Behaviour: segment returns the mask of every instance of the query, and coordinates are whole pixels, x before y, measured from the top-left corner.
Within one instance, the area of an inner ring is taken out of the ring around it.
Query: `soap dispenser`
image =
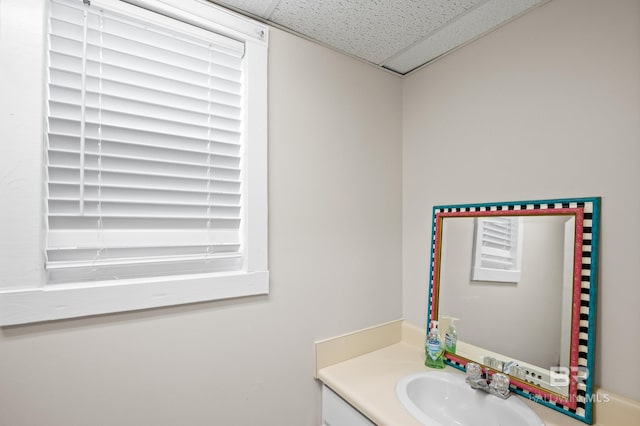
[[[444,349],[442,340],[438,328],[438,321],[432,319],[431,324],[431,329],[427,336],[426,347],[426,353],[425,366],[432,368],[436,368],[441,369],[445,367],[444,360]]]
[[[451,317],[448,329],[445,334],[445,350],[452,354],[456,354],[457,336],[457,332],[455,322],[458,318]]]

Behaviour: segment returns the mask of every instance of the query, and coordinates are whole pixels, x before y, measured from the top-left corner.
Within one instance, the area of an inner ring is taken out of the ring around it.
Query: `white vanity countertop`
[[[402,406],[396,395],[395,387],[400,378],[411,373],[422,371],[427,367],[420,368],[423,350],[402,342],[320,369],[318,373],[319,379],[327,385],[358,410],[379,426],[420,426],[419,422]],[[453,370],[450,366],[445,368]]]
[[[353,406],[379,426],[420,426],[419,422],[402,406],[396,395],[395,387],[400,378],[409,374],[422,371],[435,371],[423,366],[424,358],[424,349],[401,341],[374,351],[319,369],[317,377]],[[543,420],[547,426],[585,426],[583,423],[541,405],[532,402],[517,395],[510,396],[523,399]],[[444,371],[462,373],[456,369],[446,366]]]

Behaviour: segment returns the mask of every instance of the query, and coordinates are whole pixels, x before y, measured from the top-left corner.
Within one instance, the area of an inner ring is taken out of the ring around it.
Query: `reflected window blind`
[[[479,225],[481,229],[482,240],[480,267],[485,268],[507,270],[511,271],[517,269],[517,249],[518,223],[517,218],[511,217],[495,217],[479,219]]]
[[[472,281],[485,281],[518,283],[521,277],[522,241],[523,235],[521,218],[505,216],[493,216],[476,218],[476,223],[472,273]]]
[[[134,16],[125,15],[94,2],[89,6],[78,0],[52,0],[50,4],[46,133],[47,216],[46,265],[51,281],[81,280],[237,270],[242,268],[241,231],[242,215],[243,43],[143,10]]]

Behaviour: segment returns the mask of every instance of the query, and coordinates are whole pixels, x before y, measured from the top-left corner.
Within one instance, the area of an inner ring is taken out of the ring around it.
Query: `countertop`
[[[423,362],[423,354],[424,350],[403,342],[401,342],[333,365],[319,370],[319,379],[371,420],[379,426],[420,426],[419,422],[402,406],[395,393],[396,384],[400,378],[411,373],[422,371],[427,367],[419,368]],[[446,369],[453,371],[451,367],[447,366]]]
[[[401,341],[368,353],[322,368],[318,372],[318,378],[358,410],[379,426],[420,426],[419,422],[402,406],[395,392],[396,383],[404,376],[416,372],[433,370],[423,366],[424,358],[424,349]],[[547,426],[585,426],[581,422],[516,395],[510,396],[520,398],[538,414]],[[447,365],[443,371],[464,374],[458,370]]]

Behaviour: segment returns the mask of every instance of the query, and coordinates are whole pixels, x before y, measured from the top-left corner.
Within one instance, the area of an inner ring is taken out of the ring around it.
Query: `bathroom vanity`
[[[328,387],[345,402],[363,415],[371,422],[380,426],[420,426],[420,424],[402,405],[396,394],[396,386],[399,380],[409,374],[424,371],[433,371],[424,366],[424,330],[404,321],[400,320],[315,343],[315,377]],[[635,426],[634,420],[640,418],[640,404],[626,400],[603,390],[598,390],[599,400],[606,399],[610,402],[596,405],[595,424],[601,426]],[[585,424],[517,395],[512,395],[511,398],[519,398],[526,404],[542,419],[546,426],[579,426]],[[462,375],[463,373],[448,365],[444,370],[440,370]],[[340,424],[329,423],[330,426],[340,426]]]

